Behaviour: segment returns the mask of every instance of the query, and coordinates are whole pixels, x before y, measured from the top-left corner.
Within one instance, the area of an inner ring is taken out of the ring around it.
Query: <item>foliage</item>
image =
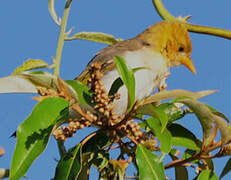
[[[54,0],[49,0],[49,11],[54,21],[60,28],[60,33],[54,65],[49,65],[42,60],[29,59],[9,76],[0,79],[0,93],[38,93],[40,97],[33,97],[39,102],[32,112],[17,129],[17,141],[12,160],[9,176],[10,180],[19,179],[23,177],[35,159],[40,156],[47,146],[49,138],[53,135],[57,139],[61,156],[56,168],[54,179],[88,179],[90,167],[93,166],[98,170],[100,179],[124,179],[127,167],[132,164],[136,167],[137,171],[133,178],[146,179],[165,179],[165,170],[169,168],[175,168],[175,179],[188,179],[188,171],[187,166],[195,170],[197,179],[218,179],[214,171],[213,158],[222,157],[231,154],[231,147],[229,143],[231,139],[229,120],[225,115],[204,103],[198,101],[198,99],[216,92],[211,90],[196,92],[181,90],[162,91],[148,97],[139,102],[135,102],[135,81],[134,72],[141,69],[129,69],[124,59],[120,57],[115,57],[115,63],[120,76],[112,85],[109,94],[105,92],[101,84],[101,66],[96,64],[89,68],[90,85],[86,86],[80,82],[72,80],[64,81],[59,77],[60,60],[64,41],[79,39],[94,41],[107,44],[114,44],[122,40],[107,34],[82,32],[69,37],[71,31],[66,32],[66,24],[72,0],[67,0],[62,19],[57,17],[54,6]],[[128,106],[125,116],[115,116],[108,105],[112,105],[117,91],[124,84],[128,91]],[[203,139],[201,140],[189,130],[177,121],[191,113],[195,114],[202,127]],[[76,131],[82,128],[96,126],[97,130],[85,138],[78,144],[66,151],[63,141],[73,137]],[[230,158],[219,177],[221,178],[230,172]],[[119,149],[120,153],[117,159],[112,159],[111,152],[115,149]],[[37,71],[41,68],[54,68],[54,75],[45,71]],[[165,164],[163,161],[167,155],[173,160]],[[161,2],[156,0],[156,5]],[[217,136],[219,141],[214,141]],[[216,133],[220,130],[220,136]],[[180,157],[180,149],[183,150]],[[162,99],[167,101],[161,103]]]

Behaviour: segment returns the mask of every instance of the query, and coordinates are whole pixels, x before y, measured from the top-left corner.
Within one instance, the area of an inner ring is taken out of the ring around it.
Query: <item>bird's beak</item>
[[[185,65],[193,74],[196,74],[196,70],[192,61],[190,57],[184,56],[183,56],[181,60],[181,64]]]

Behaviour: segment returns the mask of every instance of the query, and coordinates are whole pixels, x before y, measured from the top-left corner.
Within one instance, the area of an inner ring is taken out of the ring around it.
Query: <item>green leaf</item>
[[[34,160],[43,152],[46,147],[52,130],[55,124],[60,121],[67,117],[68,113],[68,107],[69,103],[65,99],[61,98],[47,98],[42,101],[36,105],[31,114],[17,129],[17,141],[16,146],[11,164],[10,175],[10,180],[16,180],[22,177],[26,172]]]
[[[176,103],[163,103],[159,105],[158,108],[163,111],[164,111],[168,118],[168,121],[171,122],[175,121],[182,118],[182,116],[183,118],[185,114],[184,113],[181,109],[181,108],[178,107],[174,104]]]
[[[210,170],[214,170],[214,166],[213,159],[205,159],[206,165],[205,163],[202,165],[206,166],[203,168],[205,169],[209,168]]]
[[[157,107],[152,105],[153,104],[148,104],[144,105],[138,108],[136,112],[138,113],[136,114],[149,115],[153,117],[158,119],[161,123],[161,130],[160,128],[161,133],[164,131],[168,123],[168,117],[162,109],[161,107]]]
[[[68,41],[77,39],[84,40],[92,41],[100,43],[108,44],[110,45],[115,44],[124,40],[120,39],[117,39],[113,36],[109,34],[98,32],[80,32],[75,34],[71,37],[67,37],[65,38],[66,42],[68,40],[70,40]]]
[[[221,173],[219,178],[221,179],[222,178],[228,173],[231,171],[231,157],[226,163],[225,167],[223,168],[222,173]]]
[[[142,66],[140,67],[134,68],[132,69],[133,73],[137,72],[138,71],[146,69],[147,70],[151,70],[151,68],[150,67]]]
[[[114,95],[116,92],[117,94],[117,92],[121,86],[123,86],[124,83],[123,82],[121,78],[120,77],[116,79],[113,83],[109,91],[109,95]],[[132,69],[133,73],[137,72],[137,71],[145,69],[150,69],[147,67],[136,67],[138,68],[134,68]]]
[[[73,148],[72,148],[63,156],[62,157],[58,164],[56,168],[55,176],[54,179],[57,180],[65,180],[76,179],[76,178],[79,173],[81,169],[81,144],[78,144],[78,145]]]
[[[168,99],[181,97],[186,96],[194,99],[198,99],[209,95],[218,91],[214,90],[208,90],[197,92],[192,92],[184,90],[180,90],[180,89],[178,90],[173,90],[163,91],[156,93],[155,94],[144,99],[144,100],[142,105],[147,104],[149,104],[155,102],[159,102],[159,101]]]
[[[103,149],[106,146],[110,144],[109,139],[107,135],[103,132],[101,132],[91,137],[82,147],[81,144],[80,144],[70,149],[61,159],[58,164],[56,168],[55,176],[54,180],[64,180],[75,179],[84,180],[89,178],[89,173],[87,173],[89,170],[91,165],[93,165],[100,170],[107,166],[109,160],[109,156],[108,152]]]
[[[0,78],[0,93],[37,93],[37,89],[35,88],[39,87],[52,88],[58,90],[58,88],[57,77],[52,75],[48,73],[42,74],[27,74],[23,73],[25,74],[20,74],[6,77],[2,78]]]
[[[169,153],[171,149],[172,143],[172,137],[170,133],[167,129],[163,129],[165,130],[162,132],[161,131],[161,124],[159,120],[153,117],[146,119],[147,124],[151,129],[154,133],[157,138],[160,142],[160,147],[161,151],[165,153]]]
[[[25,61],[22,66],[17,67],[12,74],[13,75],[19,74],[25,71],[34,70],[32,69],[44,68],[48,67],[48,64],[44,61],[39,59],[33,60],[35,59],[29,59]]]
[[[87,141],[82,148],[82,155],[81,153],[82,161],[82,166],[80,174],[78,175],[78,179],[81,180],[85,178],[86,171],[88,171],[91,165],[94,165],[99,171],[105,167],[106,166],[107,166],[109,159],[109,155],[107,151],[103,149],[103,148],[107,146],[111,143],[109,138],[104,132],[100,132]]]
[[[215,173],[213,171],[209,170],[205,170],[201,172],[197,179],[198,180],[219,180]]]
[[[136,161],[138,166],[139,172],[139,179],[142,180],[164,180],[165,178],[163,162],[159,161],[159,156],[151,152],[142,145],[138,145],[137,147],[136,154]]]
[[[93,95],[88,92],[88,88],[84,85],[78,81],[74,80],[66,80],[68,81],[64,81],[69,85],[76,91],[78,98],[78,103],[81,104],[86,104],[91,105],[92,103],[91,104],[92,96]]]
[[[176,166],[175,169],[175,180],[188,180],[189,179],[188,176],[188,172],[186,167],[182,166]]]
[[[26,73],[34,75],[33,74],[37,75],[35,74],[46,75],[50,75],[51,77],[51,73],[44,71],[31,71]],[[24,74],[26,74],[25,72]]]
[[[22,74],[0,78],[0,93],[38,93],[37,89],[41,88],[41,87],[54,90],[59,91],[59,87],[57,79],[57,77],[50,74],[46,72],[41,73],[41,72],[37,73],[32,73]],[[78,82],[70,81],[66,81],[69,82],[65,84],[70,94],[74,99],[78,99],[78,97],[77,93],[83,94],[84,100],[83,97],[80,101],[82,102],[90,100],[89,99],[89,93],[87,92],[87,88],[86,88]]]
[[[123,82],[120,77],[116,79],[113,83],[109,91],[109,95],[111,96],[117,93],[117,92],[121,86],[123,86],[124,83]]]
[[[186,149],[183,154],[182,157],[182,159],[186,159],[190,158],[198,152],[199,151],[188,149]],[[199,159],[195,159],[197,160],[190,161],[190,163],[197,164],[199,165],[200,164],[200,160]]]
[[[37,93],[37,91],[36,87],[33,83],[28,80],[23,78],[20,76],[10,76],[6,77],[0,78],[0,93]]]
[[[117,56],[115,57],[116,65],[117,69],[120,75],[123,82],[127,88],[128,92],[128,112],[130,111],[135,103],[135,78],[132,70],[127,67],[126,64],[125,60],[122,58]]]
[[[176,166],[174,167],[175,169],[175,180],[188,180],[188,172],[186,167],[182,166]],[[172,149],[170,155],[173,161],[174,160],[178,160],[177,156],[174,155],[173,151],[177,150],[176,149]]]
[[[216,115],[212,113],[212,112],[208,107],[207,105],[196,101],[197,100],[189,99],[184,99],[177,101],[186,105],[195,113],[201,124],[202,125],[205,143],[205,145],[210,142],[210,138],[213,137],[214,130],[213,123],[215,122],[221,134],[221,138],[222,144],[225,144],[231,140],[231,135],[227,124],[223,119]]]
[[[172,144],[176,146],[180,146],[188,148],[194,150],[199,151],[201,147],[201,146],[199,141],[193,133],[181,125],[176,123],[172,123],[166,128],[171,132],[172,138]]]
[[[226,116],[222,113],[218,111],[214,108],[209,105],[207,105],[212,112],[213,113],[218,116],[226,120],[228,124],[230,121],[227,117],[228,116]]]

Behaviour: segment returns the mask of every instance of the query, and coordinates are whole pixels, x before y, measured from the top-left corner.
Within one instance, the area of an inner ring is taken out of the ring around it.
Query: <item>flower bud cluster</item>
[[[126,116],[124,115],[118,116],[113,112],[114,106],[113,100],[119,98],[119,94],[117,94],[110,96],[103,86],[103,82],[102,79],[103,75],[102,71],[102,67],[99,63],[94,63],[89,66],[88,72],[89,70],[89,75],[88,84],[90,88],[89,91],[93,93],[93,100],[94,108],[95,112],[89,111],[83,112],[81,119],[70,119],[68,125],[69,126],[62,126],[61,128],[57,128],[53,133],[56,139],[66,140],[69,137],[73,137],[77,130],[94,125],[108,130],[109,129],[115,130],[113,127],[114,126],[122,121]],[[136,142],[141,143],[148,139],[147,138],[142,131],[138,123],[128,119],[127,121],[116,127],[116,130],[120,132],[126,136],[130,137]]]
[[[91,65],[89,69],[90,77],[88,80],[88,82],[90,86],[90,91],[94,93],[93,98],[94,103],[96,104],[94,107],[95,110],[100,113],[99,118],[97,124],[98,125],[105,127],[106,126],[112,126],[121,121],[122,119],[122,117],[118,117],[113,111],[114,106],[113,99],[118,97],[117,93],[115,96],[110,96],[103,86],[103,83],[102,78],[103,74],[101,70],[101,65],[96,63],[95,63]]]

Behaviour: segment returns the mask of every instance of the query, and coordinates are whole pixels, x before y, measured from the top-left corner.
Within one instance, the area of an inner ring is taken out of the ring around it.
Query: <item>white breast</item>
[[[167,66],[166,61],[159,53],[156,53],[148,49],[144,49],[134,52],[129,52],[125,53],[122,57],[126,60],[127,66],[133,69],[133,68],[142,67],[147,67],[146,69],[142,69],[135,72],[135,81],[136,85],[135,86],[136,91],[135,89],[136,100],[140,100],[150,95],[155,89],[159,84],[164,83],[160,81],[165,81],[166,75],[169,74],[169,70]],[[117,115],[121,115],[125,113],[127,108],[127,101],[128,99],[127,94],[127,90],[125,86],[123,86],[119,89],[118,93],[120,94],[120,99],[114,101],[114,106],[115,104],[114,110]],[[109,91],[113,82],[119,77],[119,75],[116,68],[103,76],[103,84],[106,90]]]

